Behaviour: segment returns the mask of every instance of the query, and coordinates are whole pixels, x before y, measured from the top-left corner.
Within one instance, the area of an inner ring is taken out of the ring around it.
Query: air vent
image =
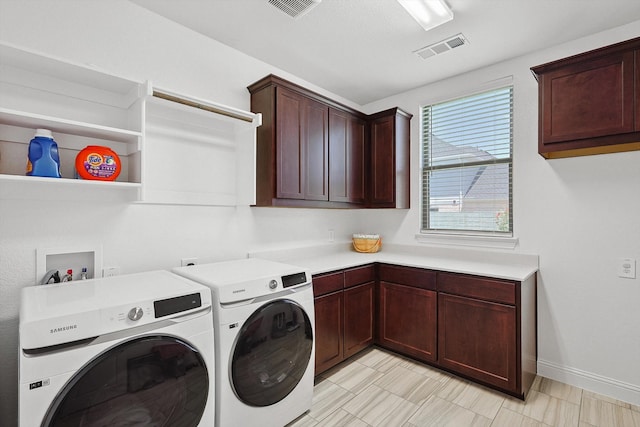
[[[269,0],[269,3],[282,11],[288,15],[294,18],[299,18],[303,16],[320,3],[323,0]]]
[[[461,46],[468,44],[468,40],[461,34],[459,34],[450,38],[431,45],[417,50],[413,52],[424,59],[440,54]]]

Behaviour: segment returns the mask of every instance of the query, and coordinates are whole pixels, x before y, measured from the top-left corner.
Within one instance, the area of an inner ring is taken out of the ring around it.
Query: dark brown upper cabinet
[[[376,208],[399,208],[408,209],[410,205],[409,169],[410,165],[410,123],[411,115],[397,108],[393,108],[370,116],[370,127],[371,131],[370,150],[369,193],[368,206]]]
[[[276,195],[280,198],[297,199],[304,199],[303,161],[302,132],[302,127],[304,107],[302,106],[304,99],[300,96],[285,90],[277,90],[276,95],[277,110],[275,116],[277,120],[275,128],[278,132],[276,140],[275,162],[281,175],[277,181]],[[266,184],[266,179],[260,181]],[[261,177],[265,174],[260,173]]]
[[[331,201],[361,204],[365,203],[365,171],[366,121],[356,116],[334,108],[329,108],[329,162],[330,166],[329,175],[329,200]]]
[[[557,158],[628,151],[640,149],[640,38],[630,40],[531,68],[539,84],[539,153],[546,158]]]
[[[252,95],[252,109],[263,113],[263,124],[257,132],[257,139],[256,204],[260,206],[277,205],[279,200],[300,201],[328,201],[328,106],[283,87],[268,86]]]
[[[302,145],[303,150],[302,161],[303,168],[302,175],[305,189],[304,194],[305,200],[312,200],[325,201],[329,200],[329,163],[328,159],[329,151],[329,142],[328,133],[329,129],[328,112],[328,106],[310,99],[303,98]]]
[[[263,114],[263,123],[257,132],[257,159],[256,206],[318,207],[329,208],[394,207],[409,208],[409,121],[412,116],[395,109],[369,116],[273,75],[269,75],[248,87],[251,97],[251,111]]]

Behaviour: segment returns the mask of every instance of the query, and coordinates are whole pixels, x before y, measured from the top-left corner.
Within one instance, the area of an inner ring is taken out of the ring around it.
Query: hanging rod
[[[195,100],[189,99],[158,90],[154,89],[152,93],[153,96],[159,98],[178,103],[203,110],[218,114],[248,122],[253,123],[255,119],[255,115],[252,113],[244,113],[241,111],[234,111],[226,108],[225,106],[224,108],[202,103]]]

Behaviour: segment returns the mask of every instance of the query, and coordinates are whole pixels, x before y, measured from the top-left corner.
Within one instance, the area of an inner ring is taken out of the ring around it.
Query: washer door
[[[124,342],[104,352],[82,368],[64,387],[53,402],[42,424],[43,427],[80,426],[131,426],[135,425],[197,427],[206,405],[209,387],[209,376],[203,359],[196,349],[180,339],[167,336],[147,336]]]
[[[313,341],[312,325],[309,318],[300,305],[290,300],[278,300],[265,304],[252,314],[244,324],[237,338],[231,362],[230,371],[232,386],[238,398],[246,404],[259,407],[271,405],[282,400],[293,390],[302,378],[311,360]]]

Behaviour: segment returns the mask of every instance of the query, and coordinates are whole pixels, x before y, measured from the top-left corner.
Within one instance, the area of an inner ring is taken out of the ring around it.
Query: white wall
[[[419,153],[418,104],[453,96],[505,75],[515,76],[515,128],[514,227],[521,244],[517,251],[540,254],[539,301],[539,370],[546,375],[640,403],[640,334],[636,326],[640,324],[640,280],[618,279],[614,272],[617,257],[640,257],[640,190],[640,152],[548,161],[537,155],[537,87],[528,67],[638,35],[638,23],[451,79],[363,107],[367,113],[397,105],[415,114],[412,123],[413,153]],[[119,266],[124,273],[174,267],[184,256],[217,259],[236,257],[250,250],[327,241],[329,228],[334,229],[339,240],[356,231],[380,231],[388,242],[413,244],[418,227],[418,187],[412,186],[413,210],[346,211],[299,209],[190,207],[137,205],[114,202],[87,205],[79,193],[76,201],[49,202],[45,209],[39,201],[0,200],[0,425],[13,425],[16,416],[17,396],[18,305],[20,288],[35,283],[35,248],[87,244],[103,246],[104,265]],[[273,72],[352,106],[359,107],[295,77],[172,23],[126,1],[0,0],[0,39],[137,80],[149,79],[160,86],[248,110],[249,104],[247,85]],[[412,158],[413,183],[419,180],[418,155]]]

